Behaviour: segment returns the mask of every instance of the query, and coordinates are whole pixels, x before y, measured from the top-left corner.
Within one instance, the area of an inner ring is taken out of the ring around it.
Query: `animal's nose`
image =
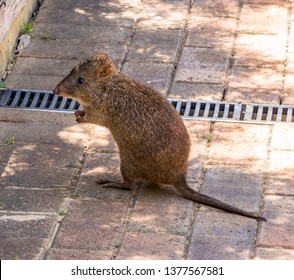
[[[58,95],[58,91],[55,87],[55,89],[53,89],[53,93],[56,95]]]

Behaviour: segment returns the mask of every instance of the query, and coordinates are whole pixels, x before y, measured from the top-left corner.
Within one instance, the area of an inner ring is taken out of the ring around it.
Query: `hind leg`
[[[120,168],[122,177],[123,177],[123,182],[119,182],[115,181],[102,179],[100,180],[95,181],[95,182],[103,187],[108,188],[114,188],[127,190],[131,190],[135,188],[135,185],[137,180],[137,176],[135,176],[135,171],[136,169],[134,168],[129,164],[122,160]]]
[[[113,181],[109,180],[105,180],[101,179],[103,180],[97,180],[94,182],[105,188],[114,188],[128,190],[132,190],[132,183],[124,179],[124,181],[122,182]]]

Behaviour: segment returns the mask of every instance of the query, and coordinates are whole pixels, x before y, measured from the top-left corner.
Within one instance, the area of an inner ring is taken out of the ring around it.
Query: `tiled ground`
[[[179,196],[169,186],[158,189],[141,187],[135,192],[98,188],[94,182],[96,177],[120,177],[118,149],[107,129],[86,125],[76,125],[73,116],[59,113],[28,112],[1,108],[0,113],[0,143],[5,143],[6,137],[14,136],[15,144],[0,149],[0,259],[294,259],[293,185],[293,146],[294,125],[261,125],[197,121],[185,121],[192,140],[188,179],[189,186],[246,210],[262,211],[268,222],[260,222],[195,204]],[[33,27],[34,38],[29,46],[20,54],[12,71],[5,82],[8,87],[50,90],[81,60],[100,50],[109,53],[122,73],[147,83],[166,95],[179,98],[257,103],[265,103],[294,105],[293,90],[293,26],[294,12],[292,1],[274,0],[220,0],[168,1],[160,0],[128,1],[124,0],[84,1],[79,0],[63,1],[44,0]]]

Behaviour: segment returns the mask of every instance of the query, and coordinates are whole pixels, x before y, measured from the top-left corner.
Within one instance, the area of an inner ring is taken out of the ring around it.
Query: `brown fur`
[[[129,189],[133,189],[138,181],[144,181],[151,184],[167,184],[172,185],[185,197],[191,200],[245,216],[265,220],[264,218],[255,213],[247,212],[225,203],[192,190],[186,183],[187,163],[191,145],[188,133],[181,118],[172,105],[160,94],[153,89],[136,81],[130,79],[120,74],[106,53],[98,53],[94,57],[79,64],[71,72],[54,90],[55,94],[76,99],[85,110],[75,112],[76,120],[80,123],[85,122],[97,124],[109,128],[119,148],[121,161],[121,171],[124,183],[99,181],[103,186]]]

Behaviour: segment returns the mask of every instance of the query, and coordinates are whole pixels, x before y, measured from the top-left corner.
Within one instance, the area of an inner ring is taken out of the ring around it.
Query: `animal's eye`
[[[85,81],[84,78],[80,77],[77,79],[77,83],[80,85],[84,84]]]

